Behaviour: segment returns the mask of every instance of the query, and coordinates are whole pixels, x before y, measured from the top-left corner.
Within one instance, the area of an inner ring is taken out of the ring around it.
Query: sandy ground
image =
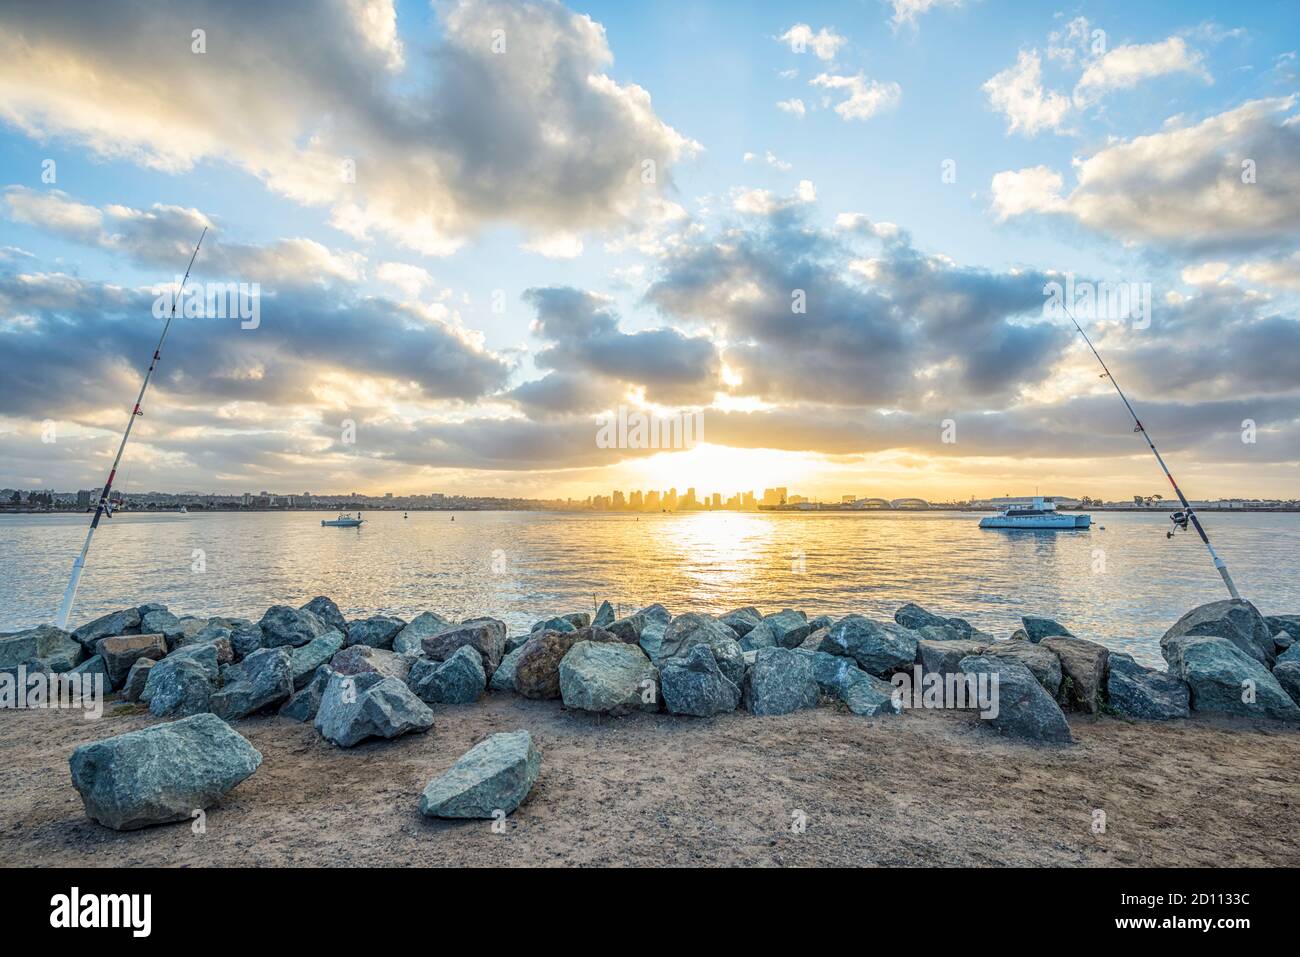
[[[74,712],[0,712],[0,860],[7,865],[131,866],[404,865],[1299,865],[1300,729],[1240,720],[1198,718],[1165,724],[1071,717],[1078,746],[1057,751],[1005,742],[969,715],[914,713],[895,718],[863,719],[831,706],[774,718],[733,714],[705,720],[645,714],[613,719],[564,710],[560,704],[492,694],[475,706],[442,708],[430,733],[340,750],[323,741],[310,727],[274,716],[235,723],[265,756],[261,769],[208,811],[205,835],[182,823],[120,834],[88,821],[69,778],[68,758],[75,745],[152,724],[156,720],[129,707],[92,723]],[[530,729],[543,755],[540,775],[526,803],[509,818],[506,833],[493,833],[490,822],[436,822],[417,814],[418,795],[427,782],[488,733]],[[1106,811],[1106,833],[1092,833],[1094,809]],[[803,833],[790,829],[796,810],[807,815]]]

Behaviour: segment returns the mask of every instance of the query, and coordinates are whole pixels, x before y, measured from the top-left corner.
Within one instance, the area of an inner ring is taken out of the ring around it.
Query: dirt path
[[[764,719],[736,713],[707,721],[650,714],[604,719],[510,696],[492,695],[475,706],[440,709],[432,732],[341,750],[328,745],[308,726],[273,716],[234,724],[265,756],[261,769],[208,812],[205,835],[182,823],[120,834],[88,822],[69,779],[68,758],[75,745],[152,724],[149,714],[107,715],[96,723],[69,712],[0,712],[0,858],[8,865],[741,865],[1299,865],[1300,831],[1295,826],[1300,790],[1300,729],[1238,720],[1200,718],[1167,724],[1071,719],[1079,746],[1062,751],[1005,743],[969,716],[930,713],[869,720],[829,708]],[[421,818],[415,807],[422,787],[486,734],[529,728],[543,753],[541,774],[527,802],[509,819],[507,833],[493,834],[490,822],[440,823]],[[1094,809],[1106,811],[1106,833],[1092,833]],[[806,831],[791,833],[794,811],[806,814]]]

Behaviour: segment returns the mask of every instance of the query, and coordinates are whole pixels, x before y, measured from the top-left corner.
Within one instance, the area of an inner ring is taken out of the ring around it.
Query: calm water
[[[1123,513],[1095,516],[1106,528],[1082,532],[999,532],[978,529],[978,515],[962,513],[752,514],[712,513],[669,515],[490,513],[370,513],[362,530],[321,528],[321,513],[119,514],[98,531],[73,616],[75,624],[123,606],[158,600],[181,613],[234,615],[257,619],[270,603],[298,604],[320,593],[332,597],[349,617],[386,612],[408,618],[427,609],[455,618],[486,614],[502,618],[517,630],[550,613],[587,609],[604,597],[628,609],[660,600],[672,611],[722,611],[750,603],[770,612],[793,606],[814,615],[856,612],[887,619],[906,600],[967,619],[1002,638],[1025,612],[1057,617],[1079,634],[1158,663],[1158,639],[1168,625],[1194,605],[1227,596],[1194,532],[1167,541],[1165,516]],[[82,515],[0,516],[0,631],[52,621],[87,522]],[[1242,591],[1266,613],[1300,612],[1297,590],[1300,513],[1204,516]],[[205,571],[193,571],[195,549],[203,550]]]

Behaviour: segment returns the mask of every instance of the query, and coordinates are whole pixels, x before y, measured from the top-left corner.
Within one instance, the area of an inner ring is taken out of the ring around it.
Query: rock
[[[93,653],[96,643],[104,638],[128,634],[138,634],[142,618],[137,608],[127,608],[107,614],[79,627],[72,633],[72,637]]]
[[[558,616],[538,621],[532,625],[530,632],[535,634],[539,631],[546,630],[565,632],[572,632],[578,630],[575,626],[565,618]]]
[[[1121,715],[1148,720],[1164,720],[1189,717],[1189,688],[1186,682],[1177,676],[1143,667],[1127,654],[1111,652],[1109,658],[1109,673],[1107,681],[1107,699],[1110,708]]]
[[[310,682],[317,669],[322,665],[327,664],[344,646],[345,639],[341,633],[333,629],[314,639],[305,645],[291,649],[291,671],[294,689],[300,689]]]
[[[494,818],[498,812],[511,813],[525,800],[539,773],[541,756],[528,731],[495,733],[460,757],[447,772],[430,781],[421,795],[419,809],[422,815],[441,818]]]
[[[1183,634],[1162,641],[1162,651],[1169,665],[1170,672],[1183,678],[1190,685],[1190,706],[1192,710],[1255,717],[1268,717],[1280,720],[1300,720],[1300,709],[1270,672],[1256,659],[1227,637]],[[1254,701],[1244,701],[1252,687]]]
[[[570,612],[560,617],[572,624],[575,629],[580,629],[588,627],[592,624],[592,617],[590,613],[584,612]]]
[[[308,611],[312,613],[329,628],[337,631],[342,635],[347,635],[348,623],[336,603],[326,596],[318,596],[301,606],[300,610]]]
[[[577,641],[577,633],[546,630],[534,635],[519,651],[515,664],[515,690],[524,697],[541,700],[561,698],[559,671],[560,662]]]
[[[14,673],[19,666],[34,658],[44,661],[53,673],[69,672],[87,656],[84,646],[67,632],[50,625],[42,625],[35,628],[0,636],[0,673]]]
[[[755,651],[761,648],[778,646],[777,638],[773,627],[766,622],[761,621],[747,632],[738,642],[740,649],[745,652]]]
[[[157,717],[181,717],[199,714],[209,711],[210,698],[214,689],[212,677],[202,664],[190,657],[182,656],[164,660],[149,671],[141,698],[148,703],[151,714]]]
[[[917,634],[894,623],[881,624],[856,614],[851,614],[836,622],[818,650],[854,658],[862,669],[872,675],[886,679],[896,671],[910,669],[917,657]]]
[[[744,608],[736,609],[719,617],[717,621],[730,627],[740,640],[762,621],[762,617],[757,608],[749,606]]]
[[[1291,662],[1300,662],[1300,644],[1292,644],[1287,649],[1277,656],[1276,663]]]
[[[404,682],[416,658],[364,645],[356,645],[339,651],[330,661],[330,668],[343,675],[357,675],[365,673],[377,673],[385,677],[393,677]]]
[[[1038,646],[1048,649],[1057,655],[1061,663],[1063,677],[1061,690],[1058,696],[1064,706],[1091,714],[1097,712],[1105,694],[1109,652],[1106,648],[1098,643],[1075,637],[1061,636],[1042,637]]]
[[[816,652],[811,655],[814,677],[821,692],[838,698],[846,704],[852,713],[862,716],[874,716],[900,713],[901,705],[889,683],[868,674],[857,667],[851,658]]]
[[[581,641],[574,644],[561,661],[559,669],[561,696],[566,707],[600,713],[619,715],[635,710],[658,711],[658,672],[639,647],[616,641],[606,642]]]
[[[1278,661],[1273,670],[1273,677],[1294,702],[1300,705],[1300,661],[1296,660]]]
[[[797,648],[810,633],[810,627],[805,613],[789,609],[785,609],[780,612],[766,616],[763,621],[771,630],[776,640],[778,646],[786,648]]]
[[[105,687],[111,687],[107,674],[107,667],[101,655],[94,655],[72,668],[68,673],[88,676],[103,675]]]
[[[816,706],[819,699],[819,689],[814,674],[811,655],[784,648],[765,648],[758,650],[754,665],[745,672],[742,696],[744,707],[754,715],[778,715]]]
[[[1252,603],[1242,600],[1223,600],[1202,605],[1190,611],[1181,618],[1161,638],[1162,653],[1169,642],[1178,637],[1186,635],[1218,637],[1229,640],[1249,656],[1269,668],[1276,661],[1271,628]]]
[[[287,647],[261,649],[246,658],[242,665],[242,678],[214,693],[211,699],[211,711],[226,720],[242,718],[285,701],[294,691],[292,655]]]
[[[739,687],[743,681],[744,671],[743,650],[730,629],[708,616],[695,613],[687,613],[672,619],[666,628],[655,663],[661,666],[664,660],[674,657],[681,657],[688,649],[697,644],[707,644],[711,650],[718,666],[726,677]]]
[[[1073,633],[1059,623],[1050,618],[1031,616],[1022,616],[1022,624],[1028,640],[1035,644],[1041,642],[1043,638],[1055,636],[1074,637]]]
[[[141,613],[140,629],[141,633],[154,633],[163,634],[170,644],[174,642],[182,635],[181,619],[164,607]]]
[[[135,702],[139,700],[145,688],[150,671],[156,664],[156,660],[145,658],[140,658],[130,668],[122,690],[122,696],[126,701]]]
[[[949,624],[942,625],[927,625],[915,630],[919,640],[936,641],[965,641],[969,640],[961,630]]]
[[[207,808],[256,771],[263,757],[252,745],[220,719],[205,713],[79,746],[70,757],[72,783],[81,796],[88,818],[115,830],[132,830],[155,824],[192,819],[194,811]]]
[[[1035,742],[1066,744],[1073,742],[1069,726],[1060,707],[1026,666],[1012,659],[982,655],[965,658],[961,663],[962,672],[969,675],[994,674],[998,675],[997,716],[982,719],[1001,734]]]
[[[615,612],[614,608],[608,600],[601,601],[601,603],[591,624],[595,626],[605,628],[615,620]]]
[[[427,659],[419,659],[413,665],[407,679],[408,685],[417,696],[426,702],[434,704],[469,704],[475,702],[484,692],[487,685],[487,677],[483,668],[482,657],[474,648],[467,645],[461,647],[445,662],[437,662]]]
[[[914,603],[909,602],[897,610],[894,615],[894,619],[897,624],[910,630],[918,630],[924,627],[931,626],[947,627],[948,619],[931,612]]]
[[[672,619],[671,613],[661,604],[654,603],[639,610],[637,614],[641,616],[644,621],[656,621],[660,622],[666,626]]]
[[[1279,615],[1265,616],[1265,621],[1271,632],[1276,635],[1280,632],[1287,632],[1292,635],[1300,634],[1300,614],[1285,614]]]
[[[1059,693],[1063,676],[1061,661],[1056,653],[1031,642],[1027,638],[1023,640],[1007,641],[995,641],[986,645],[982,655],[1017,661],[1029,668],[1047,692],[1055,698]]]
[[[302,722],[312,721],[316,716],[324,691],[333,672],[329,665],[323,665],[315,671],[307,684],[291,696],[279,710],[281,716]]]
[[[508,637],[504,646],[504,655],[508,656],[515,651],[523,646],[533,636],[531,633],[526,635],[520,635]]]
[[[829,636],[830,626],[828,625],[816,629],[810,632],[809,636],[799,645],[800,649],[811,652],[815,652],[819,649],[822,642]]]
[[[640,633],[640,637],[636,643],[647,656],[653,661],[658,660],[662,655],[662,643],[667,624],[659,620],[655,619],[646,621]]]
[[[374,671],[352,676],[333,673],[324,690],[313,726],[327,740],[340,747],[351,747],[370,737],[393,738],[409,732],[428,730],[433,724],[434,714],[402,681],[392,677],[383,677]]]
[[[507,629],[504,622],[490,618],[480,618],[466,621],[422,640],[422,647],[425,655],[435,660],[446,660],[462,646],[469,645],[482,655],[485,673],[490,677],[503,656]]]
[[[269,607],[258,624],[264,635],[264,647],[297,646],[303,645],[331,629],[312,611],[278,605]]]
[[[1296,644],[1294,639],[1290,633],[1286,631],[1274,632],[1273,637],[1275,652],[1279,657],[1285,652],[1291,649]]]
[[[406,627],[406,622],[399,618],[381,615],[355,621],[349,622],[345,646],[363,645],[391,651],[396,636]]]
[[[236,660],[241,660],[257,650],[266,646],[266,638],[259,625],[250,623],[249,625],[238,627],[232,630],[230,641]]]
[[[182,633],[175,642],[167,642],[173,649],[195,645],[214,644],[219,645],[219,653],[224,664],[234,661],[233,646],[231,640],[234,631],[229,626],[211,619],[208,624],[198,631],[192,634]]]
[[[938,674],[961,673],[960,662],[963,658],[983,654],[985,646],[981,642],[959,639],[930,640],[924,638],[917,643],[917,661],[925,672]]]
[[[435,613],[426,611],[417,616],[394,637],[392,644],[392,650],[400,654],[423,654],[423,640],[454,626],[452,622]]]
[[[163,659],[168,653],[168,647],[164,636],[160,634],[128,635],[101,638],[95,651],[104,658],[110,681],[114,688],[119,686],[135,661],[140,658]]]
[[[520,645],[507,653],[493,674],[489,682],[489,690],[515,693],[516,689],[516,667],[524,645]]]
[[[741,698],[740,688],[726,677],[719,668],[712,650],[707,644],[698,644],[690,647],[683,656],[662,659],[660,663],[660,687],[666,710],[675,714],[703,717],[736,710]]]
[[[957,617],[949,617],[947,621],[947,629],[956,632],[957,640],[971,640],[987,642],[993,640],[992,636],[980,631],[964,619]]]
[[[637,614],[617,619],[609,624],[606,629],[615,635],[620,641],[631,644],[635,644],[639,642],[642,631],[646,623],[646,619]]]
[[[217,646],[211,642],[205,644],[185,646],[172,652],[164,661],[174,662],[183,659],[187,659],[193,661],[201,666],[210,681],[215,682],[221,677],[220,656]]]

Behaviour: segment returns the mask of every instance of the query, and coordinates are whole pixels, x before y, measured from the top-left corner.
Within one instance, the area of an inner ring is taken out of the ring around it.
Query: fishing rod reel
[[[1190,516],[1189,511],[1182,510],[1172,512],[1169,517],[1174,527],[1167,531],[1167,538],[1173,538],[1177,531],[1185,531],[1189,528]]]

